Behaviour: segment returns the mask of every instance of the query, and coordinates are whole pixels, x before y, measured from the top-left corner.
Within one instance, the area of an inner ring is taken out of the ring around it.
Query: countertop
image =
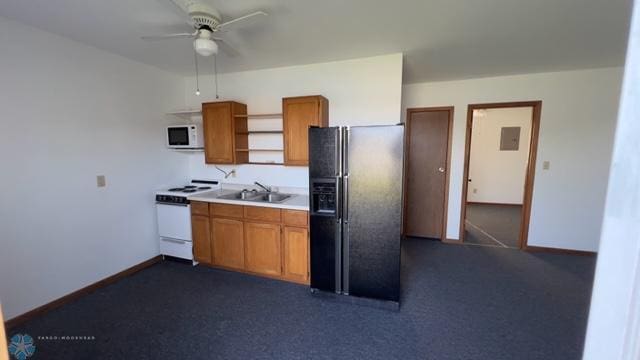
[[[193,195],[188,197],[188,200],[197,201],[216,203],[232,204],[236,205],[253,206],[297,210],[309,211],[309,200],[308,195],[298,194],[291,194],[291,197],[280,203],[272,203],[256,201],[235,200],[229,199],[220,199],[219,196],[220,196],[239,191],[237,190],[224,189],[213,191]]]

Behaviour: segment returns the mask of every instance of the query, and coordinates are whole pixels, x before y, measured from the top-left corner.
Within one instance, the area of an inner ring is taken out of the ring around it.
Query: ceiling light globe
[[[218,46],[215,41],[208,39],[199,38],[194,40],[194,48],[197,53],[205,57],[213,55],[218,52]]]

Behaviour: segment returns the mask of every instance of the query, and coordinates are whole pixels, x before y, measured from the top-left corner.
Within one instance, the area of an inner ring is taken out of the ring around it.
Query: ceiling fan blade
[[[218,37],[213,37],[212,39],[216,41],[222,51],[226,53],[227,56],[232,57],[236,57],[240,55],[240,54],[236,49],[223,39]]]
[[[261,11],[257,11],[252,13],[251,13],[237,18],[232,20],[227,21],[218,25],[215,30],[218,30],[223,28],[226,26],[257,16],[265,16],[269,15],[265,12]]]
[[[141,39],[150,41],[157,40],[174,39],[193,38],[197,36],[198,32],[193,33],[182,33],[170,34],[160,35],[142,36]]]

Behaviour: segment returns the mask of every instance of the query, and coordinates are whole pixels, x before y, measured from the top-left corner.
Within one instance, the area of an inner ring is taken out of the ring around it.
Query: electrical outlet
[[[106,177],[103,175],[98,175],[97,178],[97,187],[105,187],[106,185]]]
[[[476,194],[477,192],[477,188],[473,188],[473,193]]]
[[[550,162],[548,161],[543,161],[543,170],[549,170],[550,168]]]

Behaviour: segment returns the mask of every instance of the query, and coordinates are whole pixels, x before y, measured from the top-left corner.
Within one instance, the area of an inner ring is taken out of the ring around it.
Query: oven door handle
[[[190,205],[188,204],[182,204],[174,203],[160,202],[156,202],[156,204],[161,205],[178,206],[184,207],[188,207]]]

